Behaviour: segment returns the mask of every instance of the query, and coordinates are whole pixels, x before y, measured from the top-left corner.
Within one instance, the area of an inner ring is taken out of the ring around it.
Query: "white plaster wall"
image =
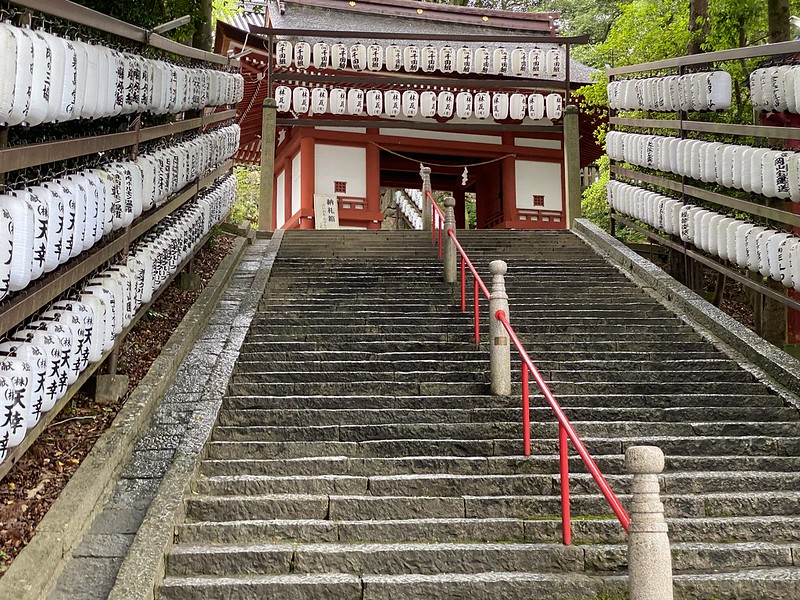
[[[366,148],[323,144],[317,143],[315,147],[315,194],[334,194],[334,181],[347,181],[347,191],[346,196],[359,197],[366,197]]]
[[[301,167],[301,156],[299,152],[292,160],[292,171],[291,175],[292,179],[292,200],[291,198],[292,214],[290,217],[295,215],[301,209],[301,182],[302,178]]]
[[[562,185],[562,172],[560,164],[542,162],[517,160],[515,169],[516,177],[516,200],[517,208],[524,208],[529,209],[533,208],[533,195],[545,195],[545,207],[537,207],[549,210],[563,210]]]
[[[286,221],[285,208],[285,179],[286,175],[285,171],[281,171],[276,179],[275,199],[276,203],[276,228],[281,228]]]

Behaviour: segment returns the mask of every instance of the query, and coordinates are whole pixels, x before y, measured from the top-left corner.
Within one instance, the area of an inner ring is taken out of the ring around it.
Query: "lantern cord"
[[[452,164],[432,163],[428,162],[424,163],[426,166],[430,166],[442,168],[453,168],[457,169],[464,168],[476,167],[501,161],[507,158],[515,158],[517,154],[508,154],[496,158],[480,162],[461,164]],[[374,142],[369,142],[373,145],[391,154],[403,159],[418,163],[420,162],[418,158],[414,158],[394,151],[389,149]]]

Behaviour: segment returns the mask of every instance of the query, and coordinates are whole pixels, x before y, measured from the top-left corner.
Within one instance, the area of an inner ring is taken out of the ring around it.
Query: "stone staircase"
[[[426,232],[311,232],[287,232],[258,315],[246,340],[192,494],[185,501],[185,522],[178,524],[159,595],[162,600],[263,598],[300,599],[618,599],[625,598],[625,535],[576,456],[570,460],[574,546],[561,546],[556,422],[538,395],[532,395],[532,457],[522,458],[518,374],[512,398],[488,395],[487,350],[471,344],[472,325],[442,277]],[[800,426],[797,411],[567,233],[459,232],[459,238],[484,273],[491,258],[507,259],[511,321],[613,488],[627,505],[630,477],[623,473],[623,451],[629,445],[658,444],[667,456],[667,471],[660,479],[670,527],[677,598],[755,600],[800,598]]]

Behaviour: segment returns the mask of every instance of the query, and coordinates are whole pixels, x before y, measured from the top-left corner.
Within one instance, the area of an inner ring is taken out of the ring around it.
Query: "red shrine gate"
[[[449,192],[456,198],[458,223],[463,227],[465,194],[475,193],[478,228],[564,229],[579,212],[580,184],[577,171],[601,155],[591,133],[596,125],[588,117],[564,110],[574,89],[589,82],[590,69],[570,58],[570,45],[586,40],[556,36],[555,15],[472,9],[414,2],[301,0],[294,2],[268,2],[266,15],[245,15],[232,24],[218,23],[217,51],[242,56],[242,68],[247,81],[245,97],[239,106],[242,139],[239,161],[264,165],[274,173],[267,210],[271,222],[267,228],[315,228],[315,195],[336,197],[340,226],[379,229],[384,216],[381,210],[382,188],[420,188],[420,165],[430,166],[433,190]],[[274,162],[262,159],[261,149],[273,136],[264,127],[262,116],[275,122]],[[277,112],[261,108],[268,96],[277,100]]]

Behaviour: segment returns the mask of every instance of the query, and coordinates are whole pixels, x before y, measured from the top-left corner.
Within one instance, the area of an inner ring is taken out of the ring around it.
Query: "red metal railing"
[[[580,457],[597,484],[605,499],[624,529],[628,533],[631,520],[561,408],[510,324],[505,311],[499,310],[492,316],[503,325],[521,358],[523,425],[523,448],[525,457],[531,455],[530,423],[530,374],[534,379],[556,417],[559,425],[559,448],[560,490],[562,510],[562,541],[568,546],[571,542],[571,526],[569,476],[569,444],[570,440]],[[461,302],[462,312],[466,312],[466,266],[473,276],[475,340],[476,345],[480,342],[479,307],[479,289],[486,298],[490,300],[491,295],[465,251],[458,241],[454,229],[448,228],[445,233],[452,239],[461,257],[460,273],[461,279]],[[438,206],[430,193],[426,191],[426,195],[431,203],[431,217],[432,243],[438,245],[438,256],[442,258],[443,235],[445,224],[444,213]]]
[[[460,262],[461,304],[462,312],[466,312],[466,272],[467,266],[473,278],[473,302],[474,340],[476,345],[480,344],[480,291],[486,299],[490,300],[490,293],[465,251],[458,241],[454,231],[448,227],[446,233],[453,241],[460,255]],[[444,214],[435,202],[429,192],[425,192],[432,206],[432,242],[438,245],[439,256],[441,260],[442,255],[444,220]]]
[[[571,544],[568,440],[571,442],[600,489],[604,497],[626,532],[629,532],[630,518],[580,439],[540,373],[531,360],[520,340],[509,322],[505,311],[499,309],[493,316],[503,325],[519,354],[522,365],[523,429],[524,454],[530,456],[529,380],[529,375],[533,375],[535,381],[557,418],[559,425],[559,451],[562,517],[562,532],[564,544]]]

